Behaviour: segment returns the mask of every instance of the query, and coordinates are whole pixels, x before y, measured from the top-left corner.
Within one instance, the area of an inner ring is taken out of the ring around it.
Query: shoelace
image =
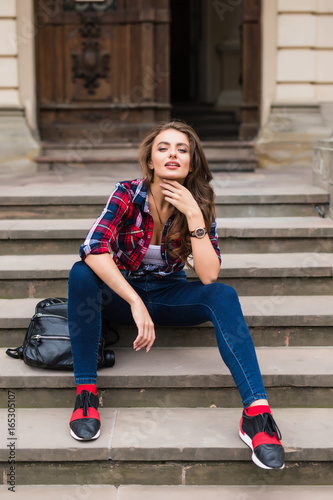
[[[277,439],[281,440],[282,436],[280,431],[273,417],[270,413],[266,413],[262,415],[263,417],[263,432],[267,433],[270,437],[274,437],[274,431],[276,434]]]
[[[83,390],[80,394],[81,398],[81,403],[83,410],[83,417],[88,416],[89,401],[90,399],[89,393],[87,390]]]

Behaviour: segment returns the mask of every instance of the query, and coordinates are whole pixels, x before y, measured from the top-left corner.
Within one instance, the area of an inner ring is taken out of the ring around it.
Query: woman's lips
[[[165,167],[169,169],[176,169],[180,167],[179,163],[174,162],[170,162],[166,164],[165,163]]]

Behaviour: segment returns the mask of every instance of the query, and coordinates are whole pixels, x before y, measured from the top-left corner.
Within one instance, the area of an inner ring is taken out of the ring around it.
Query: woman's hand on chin
[[[162,193],[164,196],[166,201],[173,205],[177,209],[188,217],[196,214],[201,215],[201,211],[198,205],[190,191],[185,187],[177,181],[173,180],[169,180],[163,179],[163,181],[160,185],[162,188]]]

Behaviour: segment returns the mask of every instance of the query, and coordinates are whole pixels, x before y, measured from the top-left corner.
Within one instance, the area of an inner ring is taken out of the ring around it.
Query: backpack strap
[[[23,346],[20,346],[20,347],[13,349],[9,348],[6,350],[6,354],[10,357],[16,359],[23,359]]]

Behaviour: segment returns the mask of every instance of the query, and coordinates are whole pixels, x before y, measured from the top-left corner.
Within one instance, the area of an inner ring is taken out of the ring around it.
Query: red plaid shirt
[[[164,276],[177,271],[184,267],[181,257],[173,258],[165,249],[165,238],[174,216],[169,217],[163,231],[161,245],[161,253],[165,266],[157,268],[150,264],[146,265],[141,263],[150,243],[153,232],[153,218],[149,210],[147,183],[147,179],[136,179],[136,180],[117,183],[115,189],[111,195],[101,215],[98,217],[80,248],[80,255],[83,260],[89,254],[111,253],[115,262],[120,269],[127,270],[132,274],[137,275],[143,274],[148,271]],[[216,230],[216,223],[214,219],[209,236],[216,253],[221,261],[220,250],[218,244],[218,236]],[[177,247],[177,240],[169,244]]]

